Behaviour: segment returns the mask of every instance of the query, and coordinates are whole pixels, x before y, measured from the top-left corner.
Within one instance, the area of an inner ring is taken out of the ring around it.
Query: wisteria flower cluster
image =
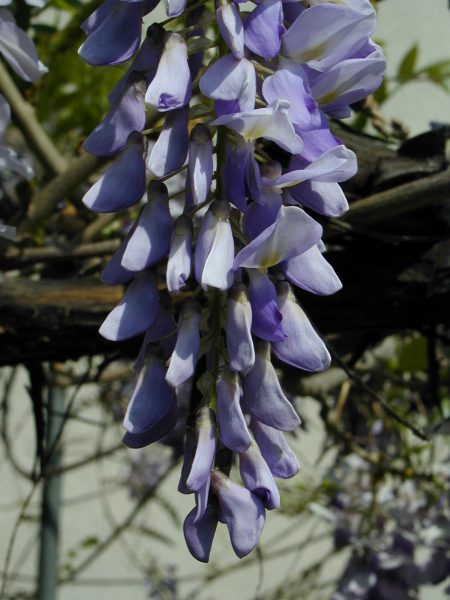
[[[5,59],[14,72],[24,80],[30,82],[34,82],[47,72],[46,67],[40,62],[33,42],[24,31],[17,26],[14,17],[10,11],[4,8],[0,9],[0,56]],[[4,171],[11,171],[28,179],[33,178],[33,170],[27,162],[19,158],[16,152],[4,143],[4,135],[11,116],[11,109],[6,99],[0,93],[0,175]],[[0,222],[0,236],[13,240],[15,236],[15,228]],[[10,0],[0,0],[0,7],[10,4]],[[35,6],[41,4],[27,2]]]
[[[11,12],[4,8],[0,8],[0,54],[7,62],[17,75],[27,82],[33,82],[39,79],[48,69],[40,62],[33,42],[23,30],[18,27]],[[28,165],[18,159],[16,153],[10,148],[3,144],[3,138],[6,127],[10,119],[10,108],[4,96],[0,94],[0,170],[6,169],[11,170],[26,178],[32,178],[33,172]],[[5,6],[11,2],[2,0],[0,6]]]
[[[129,283],[124,296],[102,324],[100,334],[115,342],[143,335],[142,349],[136,362],[137,379],[124,421],[124,443],[131,448],[141,448],[170,434],[177,422],[181,398],[190,397],[184,462],[178,491],[195,495],[195,505],[184,522],[185,539],[192,556],[207,563],[219,520],[227,525],[233,550],[241,558],[255,549],[264,525],[266,511],[281,506],[275,478],[291,478],[300,467],[284,436],[299,426],[300,418],[282,390],[271,357],[310,373],[328,368],[330,354],[295,297],[296,286],[318,295],[333,294],[342,284],[323,254],[322,227],[310,213],[336,217],[347,209],[347,202],[339,184],[356,174],[356,156],[331,134],[328,118],[350,116],[350,106],[378,88],[385,69],[382,51],[370,38],[376,26],[376,14],[369,0],[303,1],[260,0],[250,13],[242,11],[239,1],[193,2],[167,0],[167,21],[150,25],[141,44],[142,19],[154,10],[159,0],[107,0],[82,24],[87,37],[79,52],[90,65],[116,65],[131,60],[125,73],[109,95],[110,111],[83,144],[88,152],[113,159],[106,171],[84,196],[84,203],[95,212],[116,212],[141,204],[136,221],[101,275],[107,285]],[[164,182],[182,172],[185,177],[184,207],[180,213]],[[231,473],[235,456],[239,474]]]

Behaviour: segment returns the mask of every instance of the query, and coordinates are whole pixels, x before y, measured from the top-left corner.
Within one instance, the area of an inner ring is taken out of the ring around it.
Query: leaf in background
[[[416,74],[415,69],[417,64],[418,54],[418,46],[414,45],[404,56],[399,66],[397,74],[397,78],[399,82],[405,82],[410,80],[414,78]]]
[[[386,79],[387,78],[384,78],[380,86],[373,95],[374,98],[378,105],[382,104],[387,100],[389,96],[388,85]]]
[[[424,371],[427,369],[428,359],[428,341],[426,337],[421,336],[413,339],[401,346],[401,347],[398,353],[398,368],[403,372],[411,372]]]
[[[416,76],[420,76],[442,87],[449,92],[448,80],[450,77],[450,60],[442,60],[422,68],[416,72]]]

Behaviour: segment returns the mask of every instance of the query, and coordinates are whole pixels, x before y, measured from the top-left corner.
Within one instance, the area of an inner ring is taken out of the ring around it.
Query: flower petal
[[[256,89],[256,80],[255,69],[251,62],[244,58],[239,60],[235,59],[231,53],[220,58],[211,66],[208,69],[200,79],[199,86],[202,93],[206,96],[215,100],[233,101],[237,100],[239,103],[239,111],[250,111],[255,107]]]
[[[170,238],[172,230],[172,220],[168,205],[168,194],[166,186],[158,182],[151,182],[148,189],[149,202],[144,206],[138,219],[136,227],[127,241],[125,250],[122,257],[121,265],[127,270],[137,272],[145,269],[159,261],[168,254],[170,246]]]
[[[153,177],[160,178],[166,176],[182,167],[185,162],[188,152],[189,137],[188,136],[188,108],[184,107],[170,112],[166,116],[163,128],[149,155],[147,163],[147,167]]]
[[[262,502],[258,497],[245,488],[236,484],[223,474],[217,471],[213,471],[211,477],[211,485],[218,498],[220,507],[228,528],[232,547],[237,556],[241,558],[249,554],[257,546],[265,521],[265,510]]]
[[[170,363],[167,372],[166,379],[171,386],[176,387],[193,376],[200,348],[200,334],[199,330],[200,322],[200,311],[198,305],[193,301],[188,300],[184,304],[180,313],[178,324],[177,338],[175,348],[170,359]]]
[[[192,94],[191,85],[191,77],[188,62],[186,43],[180,34],[172,32],[167,32],[165,36],[165,42],[164,49],[159,62],[156,74],[149,86],[145,98],[145,102],[162,112],[172,110],[186,106],[189,102]]]
[[[231,371],[245,372],[252,368],[255,358],[253,342],[251,334],[252,318],[252,310],[245,287],[241,284],[231,289],[227,304],[226,335],[226,343],[230,364]]]
[[[145,164],[143,157],[143,137],[139,134],[131,134],[127,145],[110,166],[106,172],[90,189],[83,197],[83,203],[94,212],[104,213],[121,211],[139,202],[145,192],[146,184]]]
[[[320,295],[327,295],[334,294],[343,287],[333,268],[323,256],[317,245],[311,248],[304,253],[287,261],[282,264],[282,269],[286,277],[291,283],[308,291]]]
[[[176,424],[178,413],[174,391],[167,384],[164,377],[164,367],[162,361],[156,357],[152,357],[147,365],[141,370],[123,422],[126,433],[123,440],[126,445],[132,448],[140,448],[160,439],[169,433]]]
[[[280,431],[274,428],[264,424],[253,417],[250,425],[256,441],[260,449],[261,453],[269,467],[272,474],[277,477],[286,479],[292,477],[299,471],[300,467],[295,455],[286,442],[285,435]]]
[[[151,272],[145,272],[137,277],[130,285],[127,289],[122,299],[119,303],[109,314],[101,326],[99,331],[102,336],[111,341],[118,341],[127,339],[138,335],[144,332],[152,326],[158,315],[158,293],[154,276]]]
[[[261,343],[256,350],[255,366],[246,376],[243,383],[243,394],[245,405],[251,415],[263,423],[282,431],[292,431],[300,425],[300,420],[295,410],[283,392],[274,368],[270,360],[270,347],[268,343]]]
[[[236,452],[241,452],[248,448],[252,440],[240,405],[240,398],[241,392],[237,374],[232,372],[228,368],[220,372],[217,384],[217,405],[216,412],[221,442],[228,448]]]
[[[319,241],[322,235],[322,226],[297,207],[290,206],[288,207],[281,207],[279,217],[275,223],[267,228],[236,255],[233,265],[234,271],[240,267],[255,268],[268,268],[304,252]]]
[[[245,45],[254,53],[266,59],[272,58],[279,52],[281,43],[281,36],[284,32],[282,3],[281,0],[262,0],[245,21]]]
[[[287,335],[286,339],[281,342],[277,342],[272,345],[275,355],[284,362],[301,369],[311,372],[321,371],[329,367],[331,358],[325,345],[312,326],[303,310],[297,303],[294,295],[288,283],[284,282],[280,284],[278,297],[280,310],[283,316],[283,325]]]

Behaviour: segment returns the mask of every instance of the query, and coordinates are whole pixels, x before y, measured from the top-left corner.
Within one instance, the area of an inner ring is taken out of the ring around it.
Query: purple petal
[[[223,115],[214,120],[211,124],[216,126],[225,125],[238,133],[247,141],[253,141],[261,137],[272,141],[288,152],[295,154],[300,153],[303,147],[303,143],[296,134],[288,115],[289,102],[282,100],[276,100],[264,108],[231,114]]]
[[[216,11],[216,18],[220,33],[222,38],[230,50],[235,59],[240,59],[244,58],[244,29],[243,27],[239,9],[233,2],[219,5]]]
[[[146,103],[149,104],[161,112],[172,110],[186,106],[189,102],[192,94],[191,85],[191,77],[188,63],[186,43],[180,34],[171,32],[167,32],[165,36],[165,43],[164,48],[155,77],[149,85],[145,98]]]
[[[318,111],[320,118],[320,123],[312,129],[305,130],[294,124],[294,128],[297,134],[302,138],[304,145],[302,150],[299,156],[307,162],[312,162],[320,157],[325,152],[341,144],[340,140],[334,137],[329,128],[329,125],[324,113],[322,111]]]
[[[233,101],[237,99],[241,111],[249,111],[253,109],[255,104],[256,86],[256,80],[255,69],[251,62],[245,59],[237,60],[230,53],[220,58],[211,66],[208,69],[201,78],[199,84],[200,89],[205,96],[217,100]]]
[[[197,205],[202,203],[206,200],[209,193],[213,174],[213,148],[210,129],[202,124],[196,124],[191,133],[189,148],[189,178],[193,204]]]
[[[252,310],[252,332],[257,336],[265,340],[272,341],[281,341],[286,337],[281,324],[282,316],[278,308],[276,291],[274,285],[266,274],[256,269],[250,269],[247,271],[249,278],[249,298]]]
[[[306,63],[311,67],[320,71],[324,71],[350,56],[360,48],[374,31],[376,24],[376,15],[373,9],[363,13],[341,5],[327,3],[314,6],[303,12],[292,24],[283,37],[282,46],[282,54],[299,63]]]
[[[193,557],[202,562],[208,563],[215,532],[217,527],[218,519],[217,508],[212,506],[208,506],[202,518],[196,520],[197,508],[192,509],[184,521],[183,529],[186,542],[188,548]]]
[[[167,381],[171,386],[176,387],[193,376],[200,348],[200,334],[199,330],[200,322],[200,311],[198,305],[193,301],[188,300],[184,304],[181,310],[178,325],[178,330],[175,348],[170,359],[170,362],[166,377]]]
[[[101,24],[107,17],[116,5],[119,0],[106,0],[82,23],[81,28],[85,34],[90,34],[101,25]]]
[[[265,424],[282,431],[292,431],[300,425],[300,420],[295,410],[283,392],[274,368],[270,360],[270,347],[268,343],[261,343],[256,350],[255,366],[246,376],[243,383],[243,395],[246,407],[253,417]]]
[[[206,483],[209,479],[210,474],[214,461],[216,450],[216,431],[214,414],[208,407],[202,407],[197,414],[195,423],[196,439],[197,443],[194,457],[189,475],[186,482],[187,488],[193,491],[199,491]]]
[[[353,58],[342,61],[315,78],[312,88],[312,92],[316,100],[324,111],[332,115],[339,113],[344,109],[344,113],[349,112],[349,105],[359,101],[373,93],[381,84],[385,72],[386,64],[381,48],[377,47],[376,51],[370,56],[363,58]]]
[[[156,72],[163,48],[163,43],[164,29],[157,23],[153,23],[147,30],[146,36],[137,54],[125,73],[107,96],[111,104],[116,103],[127,87],[134,73],[143,73],[148,83],[152,80]]]
[[[264,196],[266,202],[263,204],[256,202],[251,203],[244,217],[243,226],[245,235],[248,239],[253,240],[265,230],[276,222],[279,214],[282,203],[282,199],[280,193],[269,189],[265,191]]]
[[[283,326],[287,334],[286,340],[272,344],[275,355],[282,361],[309,372],[321,371],[329,367],[331,358],[324,343],[315,331],[304,312],[297,303],[294,295],[288,283],[284,282],[280,284],[278,297],[280,310],[283,316]]]
[[[147,352],[149,346],[157,342],[163,351],[164,358],[168,358],[172,353],[175,345],[176,337],[176,325],[171,311],[165,308],[160,308],[157,319],[151,327],[146,332],[140,350],[133,367],[135,371],[140,371],[144,364]]]
[[[265,521],[265,512],[263,504],[257,496],[245,488],[236,484],[223,474],[217,471],[213,471],[211,477],[211,485],[218,498],[220,507],[228,528],[232,547],[237,556],[241,558],[249,554],[257,546]]]
[[[17,26],[11,13],[4,9],[0,9],[0,52],[11,67],[20,77],[26,81],[35,81],[47,72],[47,68],[39,61],[35,45],[25,32]]]
[[[121,211],[139,202],[145,192],[146,182],[145,164],[143,157],[143,137],[139,134],[131,134],[129,141],[124,149],[110,166],[106,172],[90,189],[83,198],[83,202],[87,207],[96,212],[103,213]]]
[[[267,509],[276,509],[280,507],[280,495],[278,489],[271,472],[256,443],[254,441],[247,450],[239,454],[239,467],[242,480],[246,488],[255,494],[261,497]]]
[[[295,455],[288,445],[284,435],[281,431],[262,423],[256,419],[252,419],[251,424],[251,428],[262,455],[274,476],[285,479],[292,477],[299,471],[300,467]]]
[[[172,230],[172,220],[168,205],[168,195],[166,186],[158,182],[151,182],[148,189],[149,202],[144,206],[140,215],[135,229],[127,241],[121,263],[124,268],[130,271],[141,271],[156,263],[168,254],[170,245],[170,238]]]
[[[229,208],[227,203],[223,201],[216,201],[211,204],[204,218],[197,239],[195,251],[195,273],[197,281],[204,287],[209,286],[217,288],[223,291],[231,286],[233,278],[232,270],[234,255],[234,242],[230,224],[228,219],[229,213]]]
[[[253,342],[251,334],[252,318],[252,309],[248,297],[245,286],[241,284],[231,289],[227,304],[226,335],[226,343],[231,371],[245,372],[252,368],[255,358]]]
[[[134,224],[121,244],[102,271],[101,278],[102,283],[109,285],[114,285],[124,283],[130,281],[137,274],[124,268],[121,263],[128,241],[136,229],[137,223]]]
[[[284,61],[279,69],[271,76],[267,77],[264,81],[262,88],[263,95],[266,101],[270,103],[278,99],[283,99],[290,102],[288,113],[293,124],[298,126],[302,129],[308,129],[314,125],[316,120],[315,111],[317,105],[311,94],[308,83],[307,75],[302,67],[288,61]]]
[[[296,164],[303,166],[301,161],[297,159],[292,160],[290,166],[295,168],[280,176],[271,180],[264,178],[262,180],[263,185],[272,186],[279,188],[287,187],[299,184],[304,181],[315,181],[329,183],[335,183],[344,181],[349,179],[355,175],[357,171],[357,162],[356,155],[350,150],[343,145],[339,145],[323,153],[320,157],[310,164],[303,168],[295,169]]]
[[[324,257],[317,246],[314,246],[302,254],[289,260],[282,264],[282,269],[286,277],[291,283],[308,291],[320,295],[327,295],[334,294],[343,287],[333,268]]]
[[[88,38],[79,49],[79,54],[87,63],[96,66],[118,64],[129,60],[138,49],[141,37],[142,7],[141,3],[116,2],[106,17],[90,34]]]
[[[147,167],[151,174],[158,178],[164,177],[182,167],[187,157],[189,140],[188,133],[188,107],[182,108],[169,112],[165,119],[163,128],[159,135],[157,140],[152,149],[147,162]]]
[[[167,384],[164,377],[164,366],[160,359],[153,357],[140,373],[123,422],[126,433],[123,440],[126,445],[132,448],[140,448],[160,439],[169,433],[176,424],[178,413],[174,391]]]
[[[0,173],[4,170],[10,170],[14,172],[27,179],[32,179],[34,175],[34,171],[27,161],[18,157],[17,153],[12,149],[4,146],[0,146]]]
[[[185,8],[187,0],[167,0],[166,5],[166,11],[167,17],[175,17],[180,16],[183,12]]]
[[[167,288],[169,292],[179,292],[185,285],[191,273],[192,263],[192,220],[184,215],[182,215],[175,221],[170,244],[170,249],[166,272],[166,276]]]
[[[240,399],[241,391],[237,374],[232,372],[225,368],[220,374],[217,383],[217,405],[216,412],[221,442],[228,448],[236,452],[241,452],[248,448],[252,440],[240,405]]]
[[[338,217],[348,210],[348,203],[344,194],[338,183],[327,183],[312,181],[307,181],[297,186],[289,188],[289,194],[294,200],[307,207],[323,215]]]
[[[241,138],[236,145],[230,148],[227,154],[224,172],[224,185],[228,200],[242,212],[246,212],[247,208],[246,178],[249,161],[253,158],[252,154],[254,150],[254,144],[245,142]]]
[[[194,428],[188,425],[186,428],[186,437],[184,455],[178,488],[179,493],[188,494],[194,493],[187,487],[187,479],[190,473],[195,454],[195,450],[197,445],[197,436]]]
[[[156,320],[158,313],[158,293],[154,276],[151,272],[145,272],[137,277],[130,285],[127,289],[122,299],[119,303],[109,314],[101,326],[99,331],[102,336],[109,340],[114,341],[124,340],[138,335],[149,329]]]
[[[254,53],[266,59],[272,58],[279,52],[281,43],[281,36],[284,32],[282,3],[281,0],[262,0],[250,14],[245,23],[245,45]]]
[[[0,141],[3,139],[4,133],[9,122],[11,117],[11,110],[9,105],[5,98],[0,93]]]
[[[237,254],[233,264],[234,271],[240,267],[255,268],[267,268],[302,253],[318,242],[322,234],[322,227],[298,207],[291,206],[287,207],[281,207],[279,217],[275,223],[266,229]]]
[[[113,154],[124,148],[130,134],[134,131],[141,132],[145,126],[145,113],[143,99],[145,84],[144,80],[139,79],[132,82],[118,102],[112,108],[102,121],[88,137],[83,144],[85,150],[90,153],[99,156],[108,156]]]

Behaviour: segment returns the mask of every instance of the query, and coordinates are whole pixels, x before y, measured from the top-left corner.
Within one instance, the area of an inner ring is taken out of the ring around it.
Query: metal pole
[[[41,511],[41,529],[39,555],[37,593],[36,600],[56,600],[56,593],[58,574],[59,519],[60,505],[61,475],[44,477]],[[46,439],[46,451],[53,450],[44,468],[51,470],[61,464],[61,452],[59,443],[54,449],[54,443],[63,424],[63,415],[65,407],[65,392],[63,388],[50,386],[48,390],[48,413]]]

